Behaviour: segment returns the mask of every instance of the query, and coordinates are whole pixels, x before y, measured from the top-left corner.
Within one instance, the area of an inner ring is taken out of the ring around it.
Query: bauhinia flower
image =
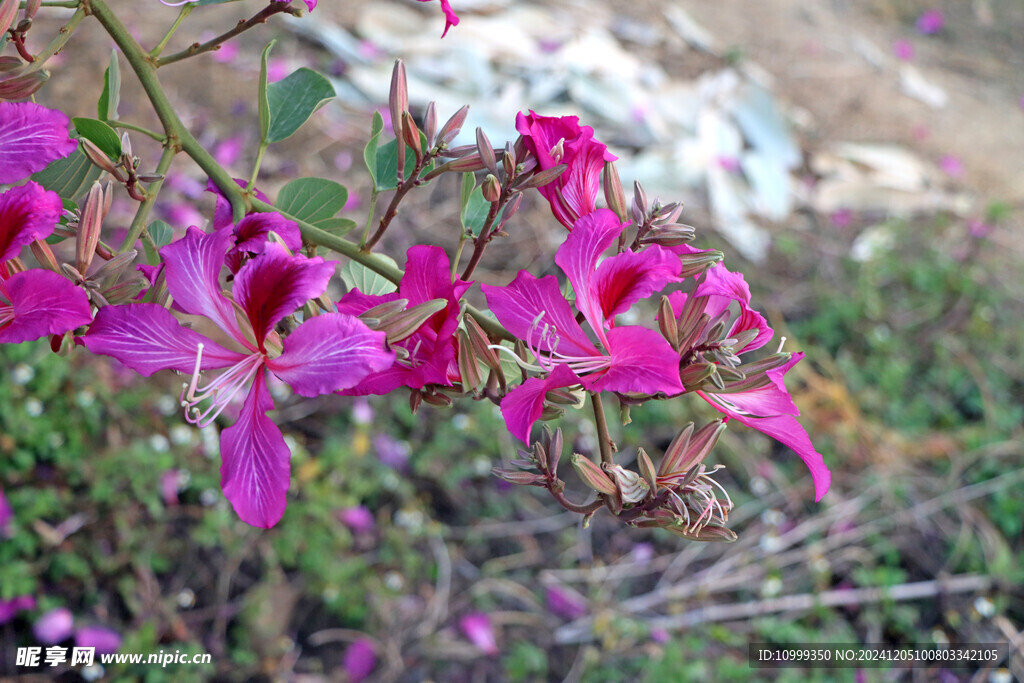
[[[448,31],[451,27],[459,24],[459,18],[451,8],[449,0],[440,0],[441,7],[446,17],[446,23],[442,38],[446,36]],[[431,0],[418,0],[421,2],[428,2]]]
[[[421,388],[429,384],[451,386],[451,369],[455,364],[455,333],[459,323],[460,297],[473,284],[459,279],[452,281],[450,263],[446,252],[437,246],[414,246],[408,250],[405,273],[396,292],[380,295],[366,295],[355,289],[343,296],[336,305],[339,312],[354,315],[361,315],[370,309],[392,301],[407,300],[406,310],[434,300],[444,300],[444,308],[433,314],[413,333],[395,345],[403,349],[392,366],[367,376],[358,386],[344,392],[349,395],[386,394],[400,387]]]
[[[351,315],[329,313],[305,319],[282,342],[274,327],[305,302],[322,294],[334,270],[334,262],[291,255],[280,245],[271,243],[240,267],[234,278],[234,300],[222,294],[219,277],[233,232],[228,227],[207,235],[193,226],[184,238],[161,249],[168,291],[183,312],[208,318],[231,340],[231,350],[189,328],[181,326],[170,312],[155,303],[102,307],[88,333],[78,340],[91,351],[112,356],[146,377],[164,368],[192,375],[181,396],[187,419],[200,427],[211,424],[236,395],[245,397],[237,423],[221,432],[222,488],[242,521],[269,529],[283,516],[290,475],[290,453],[277,426],[265,414],[275,406],[267,387],[267,369],[302,396],[310,397],[350,388],[372,373],[391,366],[395,355],[384,348],[384,333],[375,332]],[[202,372],[217,369],[225,369],[218,377],[202,385]]]
[[[575,307],[587,321],[596,340],[595,344],[578,322],[554,275],[536,278],[524,270],[506,287],[482,286],[490,308],[510,333],[526,342],[545,378],[531,378],[509,393],[502,401],[502,411],[511,433],[528,444],[530,429],[542,412],[545,393],[551,389],[579,384],[591,392],[609,391],[643,395],[678,394],[684,389],[679,379],[679,355],[659,333],[641,326],[617,325],[614,318],[630,309],[632,305],[677,280],[682,267],[678,256],[660,246],[651,246],[641,252],[623,252],[598,263],[601,255],[616,241],[624,227],[610,210],[600,209],[580,218],[556,254],[555,261],[565,273],[575,293]]]
[[[538,188],[542,195],[549,201],[554,215],[567,229],[572,230],[577,219],[594,211],[605,162],[616,160],[604,144],[594,139],[594,130],[588,126],[581,126],[577,116],[551,117],[539,116],[531,110],[528,116],[522,113],[517,114],[516,128],[523,136],[526,147],[536,157],[540,171],[562,164],[568,165],[566,170],[555,180]]]
[[[23,247],[37,240],[46,239],[53,231],[63,210],[61,201],[56,193],[48,191],[31,181],[24,185],[12,188],[0,195],[0,343],[17,343],[33,340],[49,335],[59,335],[89,322],[93,318],[86,293],[60,274],[40,268],[16,271],[6,262],[17,257]]]
[[[804,357],[803,353],[786,354],[781,352],[760,360],[741,365],[739,356],[760,348],[772,338],[773,332],[763,317],[749,306],[751,295],[742,274],[729,272],[723,265],[718,264],[708,270],[705,277],[692,294],[674,293],[669,297],[673,310],[682,322],[687,302],[692,299],[697,306],[696,313],[707,313],[709,326],[728,320],[730,306],[737,304],[740,312],[724,335],[725,341],[714,339],[695,340],[697,345],[681,349],[683,364],[704,360],[721,365],[730,365],[740,372],[735,378],[722,381],[721,386],[705,383],[696,393],[723,414],[772,437],[794,450],[810,469],[815,489],[815,501],[820,500],[829,488],[831,475],[821,456],[814,448],[805,430],[797,420],[799,412],[784,383],[784,375]],[[741,339],[750,340],[739,348],[731,344]]]
[[[68,132],[69,118],[60,111],[52,110],[31,102],[0,102],[0,184],[15,183],[46,167],[50,162],[67,157],[77,149],[78,142],[70,138]]]

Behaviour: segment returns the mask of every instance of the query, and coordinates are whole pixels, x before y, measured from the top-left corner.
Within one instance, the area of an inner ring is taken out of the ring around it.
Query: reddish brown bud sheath
[[[420,136],[420,132],[413,118],[408,111],[402,113],[402,121],[401,132],[405,142],[414,153],[417,165],[420,163],[423,157],[423,153]]]
[[[452,141],[459,133],[468,113],[469,105],[464,105],[447,121],[438,133],[438,141],[446,145]]]
[[[20,4],[20,0],[0,0],[0,35],[6,33],[11,27],[17,14]]]
[[[497,170],[496,159],[493,148],[487,136],[479,126],[476,130],[476,141],[478,153],[483,161],[485,166],[492,174],[497,175]]]
[[[76,247],[76,267],[81,274],[86,275],[95,253],[100,236],[103,218],[103,208],[105,204],[103,187],[98,182],[94,182],[87,196],[79,225]]]
[[[404,150],[405,140],[402,132],[403,122],[403,114],[409,110],[408,94],[405,68],[402,60],[396,60],[392,75],[389,98],[389,109],[394,133],[396,138],[397,152],[397,174],[399,179],[403,178],[404,164]]]
[[[21,76],[17,76],[0,82],[0,100],[20,100],[28,98],[40,89],[49,80],[49,72],[45,71],[37,71]]]

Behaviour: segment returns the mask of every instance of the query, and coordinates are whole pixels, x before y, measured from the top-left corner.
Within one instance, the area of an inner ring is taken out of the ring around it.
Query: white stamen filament
[[[196,360],[191,382],[183,385],[180,402],[185,409],[185,417],[188,422],[202,428],[212,423],[228,405],[237,393],[247,387],[263,364],[264,358],[262,354],[251,354],[228,369],[207,385],[200,387],[201,359],[204,346],[201,342],[197,348]],[[207,410],[201,410],[199,404],[207,400],[211,402]]]

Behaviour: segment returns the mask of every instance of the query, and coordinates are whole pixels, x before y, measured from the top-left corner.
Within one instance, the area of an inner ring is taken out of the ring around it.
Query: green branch
[[[191,157],[219,188],[231,204],[234,221],[239,221],[246,214],[247,198],[231,177],[189,132],[177,115],[157,77],[153,60],[143,49],[107,4],[106,0],[82,0],[83,5],[96,18],[119,47],[141,84],[162,125],[171,145],[177,145]]]
[[[119,251],[124,252],[132,248],[143,232],[151,209],[163,184],[163,178],[149,184],[146,188],[146,198],[138,208],[131,224],[127,235]],[[155,171],[158,175],[166,176],[174,157],[179,150],[168,144],[164,149]]]

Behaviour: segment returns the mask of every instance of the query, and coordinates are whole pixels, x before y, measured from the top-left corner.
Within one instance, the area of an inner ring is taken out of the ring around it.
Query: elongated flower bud
[[[405,142],[414,153],[417,165],[421,162],[423,155],[420,136],[420,132],[413,118],[410,113],[406,111],[401,114],[402,120],[401,133]]]
[[[601,493],[611,496],[617,496],[617,490],[613,481],[603,470],[586,457],[575,452],[571,458],[571,463],[577,473],[587,486]]]
[[[0,81],[0,100],[17,100],[26,99],[39,90],[49,80],[49,72],[44,70],[39,70],[25,75],[13,77],[6,80]]]
[[[461,128],[464,123],[468,113],[469,105],[464,105],[444,124],[438,134],[438,142],[447,145],[461,132]]]
[[[6,33],[11,27],[17,14],[20,4],[20,0],[0,0],[0,35]]]
[[[103,221],[104,193],[102,186],[98,182],[94,182],[87,196],[79,226],[76,244],[76,267],[81,274],[86,275],[95,253],[96,247],[99,241]]]
[[[125,179],[115,164],[103,151],[90,140],[84,138],[80,140],[81,148],[83,152],[92,164],[116,178],[121,182]]]
[[[484,381],[474,351],[474,347],[466,331],[461,329],[457,331],[458,346],[457,363],[464,390],[476,394],[477,390]]]
[[[389,109],[394,133],[396,138],[397,166],[397,175],[399,180],[403,179],[404,163],[405,141],[403,134],[403,114],[409,110],[408,94],[405,67],[401,60],[396,60],[392,75],[389,98]]]
[[[490,141],[481,127],[476,128],[476,142],[478,153],[483,161],[485,166],[493,175],[497,175],[497,167],[495,153]]]
[[[614,162],[606,161],[604,165],[603,178],[603,186],[604,194],[607,205],[616,215],[621,223],[627,222],[628,216],[628,211],[624,192],[621,181]]]
[[[433,148],[435,143],[435,139],[437,131],[437,121],[436,106],[434,101],[430,101],[425,109],[424,118],[424,133],[426,137],[428,148]]]

